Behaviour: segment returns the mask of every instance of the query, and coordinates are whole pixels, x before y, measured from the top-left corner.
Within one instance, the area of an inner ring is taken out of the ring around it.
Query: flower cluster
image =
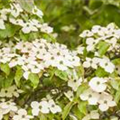
[[[61,44],[54,41],[50,40],[53,29],[49,27],[47,23],[43,23],[42,19],[43,13],[35,5],[30,9],[21,5],[24,3],[15,1],[10,3],[9,7],[3,7],[0,11],[0,80],[0,120],[4,119],[19,120],[28,120],[32,119],[49,120],[67,120],[89,120],[93,119],[98,120],[110,119],[119,118],[118,113],[119,115],[120,87],[120,52],[119,48],[120,38],[120,30],[117,26],[112,23],[105,27],[97,25],[93,26],[91,30],[87,30],[83,31],[80,35],[81,44],[77,48],[76,50],[69,50],[66,45]],[[69,28],[65,26],[63,29],[65,31],[69,31]],[[70,25],[70,30],[75,30],[71,27]]]
[[[47,114],[51,112],[54,114],[62,111],[61,108],[57,105],[55,103],[53,99],[48,99],[50,100],[43,100],[40,102],[34,101],[31,103],[32,111],[33,116],[38,116],[41,111],[42,113]]]
[[[80,61],[79,57],[77,57],[74,53],[67,49],[68,48],[64,45],[63,45],[56,43],[50,43],[43,39],[37,39],[32,42],[19,42],[16,44],[14,46],[13,42],[11,46],[11,44],[3,47],[0,51],[0,63],[8,63],[9,67],[12,68],[18,65],[24,70],[24,74],[23,75],[25,79],[28,79],[29,74],[32,73],[38,74],[39,73],[47,68],[52,67],[54,67],[60,70],[64,71],[68,69],[69,68],[73,68],[80,65]]]
[[[0,103],[0,120],[2,120],[4,116],[5,115],[11,112],[12,114],[12,112],[16,112],[18,109],[16,105],[17,104],[12,101],[13,100],[6,101],[3,99]]]
[[[98,111],[94,111],[96,110],[92,111],[91,110],[90,114],[86,115],[82,120],[89,120],[93,119],[94,120],[99,119],[99,115]]]
[[[4,9],[4,5],[2,9],[0,9],[0,31],[1,33],[0,38],[4,39],[7,38],[16,38],[14,39],[19,40],[19,38],[25,40],[32,40],[33,37],[38,38],[43,34],[49,34],[53,32],[53,28],[48,25],[48,24],[43,22],[42,17],[43,17],[43,13],[39,8],[38,10],[37,6],[33,5],[31,9],[26,10],[25,7],[21,6],[21,4],[19,2],[15,1],[14,2],[10,2],[10,3],[9,7],[5,8]],[[32,33],[32,35],[28,34],[31,33]],[[9,33],[6,33],[7,32]]]
[[[119,60],[120,53],[119,49],[120,45],[119,46],[120,34],[120,30],[115,24],[111,23],[105,27],[97,25],[93,26],[91,30],[87,30],[83,31],[80,35],[81,39],[81,43],[76,50],[76,52],[79,56],[81,60],[83,72],[84,72],[83,76],[83,81],[80,86],[77,90],[78,93],[79,89],[83,89],[79,94],[77,93],[79,97],[83,103],[86,103],[86,107],[88,106],[97,106],[97,108],[88,109],[90,108],[88,107],[87,109],[90,113],[87,113],[86,116],[82,117],[82,120],[97,119],[103,119],[107,117],[102,114],[105,112],[111,112],[110,119],[114,118],[116,112],[112,117],[112,113],[118,104],[119,98],[118,100],[119,86],[119,77],[120,73],[119,66]],[[69,93],[65,93],[68,98],[73,100],[73,93],[69,91]],[[91,113],[90,110],[97,111],[92,117]],[[119,117],[115,117],[117,120],[118,118]],[[100,116],[100,114],[102,115],[104,116]],[[84,88],[81,87],[83,86]]]
[[[111,73],[115,70],[115,65],[106,57],[101,58],[97,57],[91,58],[87,57],[86,59],[87,60],[83,62],[83,66],[86,68],[90,68],[90,67],[94,69],[97,69],[99,67],[103,68],[106,72]]]
[[[0,97],[2,98],[7,97],[8,98],[15,97],[19,97],[19,94],[23,92],[23,91],[17,88],[17,86],[13,85],[7,88],[2,88],[0,92]]]
[[[6,29],[5,23],[8,19],[8,17],[7,19],[8,15],[10,16],[9,19],[9,22],[15,25],[20,26],[22,27],[22,31],[25,33],[29,33],[31,31],[38,31],[37,26],[37,24],[39,28],[40,26],[40,25],[39,21],[35,20],[37,19],[29,20],[29,22],[23,22],[25,21],[21,18],[19,17],[23,15],[21,14],[24,14],[24,11],[21,6],[17,3],[11,3],[10,6],[10,8],[5,9],[1,9],[0,12],[1,14],[0,19],[1,17],[0,21],[1,25],[0,29]],[[35,6],[32,10],[32,14],[36,15],[41,18],[42,18],[43,14],[41,10],[40,10]]]
[[[0,120],[3,120],[4,116],[5,115],[9,113],[10,115],[10,119],[15,120],[29,120],[33,118],[33,116],[32,115],[28,115],[26,110],[22,108],[19,109],[15,102],[11,101],[13,100],[6,101],[3,99],[0,103]]]
[[[86,46],[86,50],[89,51],[95,51],[96,53],[97,49],[96,50],[97,46],[99,43],[105,41],[103,42],[108,43],[109,47],[108,51],[112,50],[118,46],[120,45],[116,43],[118,42],[118,40],[120,37],[120,32],[119,28],[118,28],[112,23],[110,24],[106,27],[101,27],[103,26],[96,25],[92,27],[91,31],[89,30],[82,31],[84,32],[80,34],[80,37],[85,38],[86,38],[86,42],[85,40]]]

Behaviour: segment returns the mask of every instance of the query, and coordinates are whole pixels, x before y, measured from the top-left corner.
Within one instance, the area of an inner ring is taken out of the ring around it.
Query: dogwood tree
[[[97,25],[93,26],[91,30],[87,30],[83,31],[80,35],[80,45],[74,50],[69,50],[66,45],[61,44],[56,41],[53,31],[53,28],[46,23],[44,23],[43,16],[43,12],[34,5],[34,2],[22,0],[15,1],[11,1],[5,4],[3,4],[0,10],[0,79],[0,119],[3,120],[89,120],[93,119],[97,120],[119,120],[120,81],[119,74],[120,76],[120,53],[119,49],[120,37],[120,30],[113,22],[105,27]]]

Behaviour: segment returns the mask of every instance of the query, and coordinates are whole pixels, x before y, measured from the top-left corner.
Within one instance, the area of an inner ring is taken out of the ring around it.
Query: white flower
[[[32,10],[32,13],[36,15],[41,18],[42,18],[43,14],[44,13],[35,6]]]
[[[116,104],[114,100],[113,102],[113,97],[110,95],[106,93],[102,93],[98,102],[99,104],[99,109],[102,111],[106,111],[110,108],[108,107],[112,107],[116,106]]]
[[[30,23],[28,22],[23,24],[23,28],[22,29],[23,33],[27,34],[31,32],[37,32],[38,31],[37,27],[36,27]]]
[[[99,94],[95,92],[90,89],[88,89],[84,91],[80,96],[80,98],[84,101],[86,101],[87,100],[90,105],[97,105],[97,103],[99,99]]]
[[[14,67],[18,65],[18,58],[13,58],[15,59],[11,59],[10,63],[9,61],[9,66],[10,68]]]
[[[115,38],[111,38],[110,40],[106,40],[106,42],[110,43],[109,51],[110,50],[112,50],[115,46],[117,42],[117,39]]]
[[[116,26],[115,25],[114,23],[109,23],[111,24],[108,24],[106,28],[109,30],[114,30]]]
[[[40,22],[38,20],[34,19],[33,18],[30,22],[30,23],[38,28],[42,27],[41,26]]]
[[[39,114],[39,112],[41,112],[45,114],[48,114],[50,111],[49,107],[49,103],[45,100],[44,100],[40,102],[34,101],[31,103],[32,111],[33,116],[38,116]]]
[[[113,63],[109,61],[111,60],[107,59],[101,59],[99,65],[103,68],[104,68],[106,72],[111,73],[114,71],[115,67]]]
[[[120,29],[116,29],[118,30],[114,30],[114,38],[115,36],[118,40],[120,37]]]
[[[48,34],[53,32],[53,28],[47,25],[49,24],[45,23],[43,24],[42,24],[40,28],[41,30],[41,32],[49,33]]]
[[[104,27],[98,26],[100,25],[96,25],[92,27],[92,32],[95,34],[97,34],[102,37],[105,36],[105,35],[107,31],[108,30]]]
[[[32,115],[34,116],[38,116],[40,111],[40,105],[37,101],[33,101],[31,104],[32,110]]]
[[[111,35],[113,35],[115,31],[115,24],[113,23],[109,23],[111,24],[108,24],[106,28],[107,29],[106,33],[107,32],[106,34]]]
[[[96,33],[99,37],[106,37],[106,35],[108,32],[107,28],[106,27],[102,27],[97,25],[95,26],[93,26],[92,30],[92,32],[94,28],[94,33]],[[108,36],[110,36],[109,33]],[[97,32],[95,32],[95,31],[96,31]]]
[[[86,40],[87,48],[86,46],[87,51],[91,51],[94,50],[95,46],[99,41],[100,40],[96,39],[89,37],[91,38],[87,38]]]
[[[0,20],[0,29],[3,29],[1,30],[5,29],[5,25],[3,20],[1,18]]]
[[[88,30],[84,30],[79,36],[83,38],[88,37],[94,36],[93,35],[93,33],[92,32]]]
[[[49,105],[47,101],[41,101],[40,104],[40,111],[45,114],[49,113],[50,112]]]
[[[72,59],[72,65],[75,66],[80,66],[80,58],[76,56],[75,55]],[[66,63],[65,62],[65,64],[66,64]],[[69,66],[70,68],[70,65]]]
[[[94,33],[97,33],[101,31],[102,27],[98,25],[95,25],[93,26],[91,31]]]
[[[18,17],[21,12],[23,12],[23,10],[19,4],[14,4],[12,5],[11,3],[11,13],[15,18]]]
[[[83,64],[83,67],[87,68],[91,67],[95,69],[97,69],[98,65],[100,59],[95,57],[93,58],[86,58],[86,60]]]
[[[9,9],[3,8],[5,9],[1,9],[0,12],[0,18],[4,20],[7,20],[7,14],[10,13],[11,9]]]
[[[97,92],[101,92],[105,91],[105,90],[107,87],[106,82],[108,81],[106,79],[97,77],[95,77],[91,79],[89,83],[89,85],[93,91]]]
[[[71,101],[73,100],[74,96],[73,91],[69,90],[70,91],[64,92],[64,93],[67,98]]]
[[[83,54],[84,48],[85,47],[80,46],[76,48],[78,49],[75,51],[79,54]]]
[[[52,60],[53,56],[52,55],[51,60],[52,66],[56,67],[60,70],[64,71],[68,69],[67,65],[64,64],[64,58],[60,56],[61,57],[57,57],[55,56],[54,60]]]
[[[91,114],[87,114],[82,120],[90,120],[93,119],[91,120],[96,119],[94,120],[99,119],[99,115],[100,116],[98,112],[95,110],[94,110],[89,113]]]
[[[82,82],[82,78],[78,78],[80,79],[73,79],[75,80],[71,79],[68,81],[68,87],[69,85],[72,89],[72,90],[76,91],[79,86],[80,86]]]
[[[2,63],[6,63],[10,61],[12,59],[10,58],[6,55],[3,56],[5,57],[1,56],[0,57],[0,62]]]
[[[35,63],[37,64],[33,65],[30,65],[32,66],[28,68],[30,68],[32,73],[39,73],[44,69],[42,65],[40,64]]]
[[[12,86],[11,86],[7,88],[2,88],[0,92],[0,97],[11,97],[16,96],[14,97],[19,97],[19,93],[22,93],[24,91],[17,89],[18,88],[14,85]]]
[[[23,26],[24,24],[23,20],[21,19],[19,19],[9,18],[9,21],[13,24]]]
[[[13,116],[13,120],[29,120],[33,118],[33,116],[27,114],[27,111],[24,109],[19,109],[17,113],[18,114]]]
[[[5,114],[9,113],[11,111],[16,112],[18,109],[15,103],[11,101],[5,101],[7,102],[3,101],[1,102],[0,103],[0,110],[2,110],[2,113]]]
[[[55,103],[52,99],[48,101],[50,111],[54,114],[62,111],[60,107],[59,106],[55,104]]]

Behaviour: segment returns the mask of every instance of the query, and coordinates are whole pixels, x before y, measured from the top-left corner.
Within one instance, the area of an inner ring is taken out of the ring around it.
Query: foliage
[[[116,120],[120,119],[119,115],[120,107],[119,100],[120,102],[120,35],[119,10],[120,4],[119,0],[49,0],[45,1],[33,0],[28,1],[26,0],[0,0],[0,120],[67,120]],[[114,17],[110,15],[114,13]],[[40,7],[44,12],[39,9]],[[54,33],[52,27],[54,27]]]
[[[50,23],[48,24],[52,26],[53,26],[55,32],[59,34],[58,35],[57,39],[60,43],[64,43],[65,44],[70,48],[75,48],[80,42],[79,37],[79,33],[86,29],[90,29],[93,25],[98,25],[96,24],[102,25],[106,25],[112,22],[113,22],[118,26],[120,27],[120,16],[119,18],[120,1],[118,0],[46,0],[48,1],[44,0],[38,1],[40,0],[35,0],[36,5],[40,6],[42,9],[45,15],[44,16],[44,20]],[[114,18],[113,16],[114,14]]]

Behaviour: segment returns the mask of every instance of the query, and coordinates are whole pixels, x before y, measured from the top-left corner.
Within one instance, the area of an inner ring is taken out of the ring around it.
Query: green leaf
[[[87,89],[88,89],[88,86],[86,84],[82,84],[82,85],[78,87],[76,94],[77,97],[79,97],[82,92]]]
[[[110,45],[108,45],[110,44],[103,41],[100,41],[97,47],[98,47],[98,53],[102,56],[106,53]]]
[[[22,39],[24,41],[28,41],[29,39],[29,34],[24,34],[24,33],[20,31],[19,33],[20,37],[20,39]]]
[[[117,59],[112,60],[112,63],[116,65],[119,65],[120,63],[120,58],[115,58]]]
[[[41,113],[40,116],[40,120],[47,120],[47,119],[44,114]]]
[[[65,120],[68,115],[74,104],[74,102],[69,102],[64,108],[62,114],[62,120]]]
[[[96,76],[100,77],[104,77],[108,75],[108,74],[103,68],[99,67],[95,72]]]
[[[103,5],[102,0],[90,0],[89,3],[89,7],[92,9],[99,9],[97,8],[101,7],[102,3]]]
[[[20,85],[20,81],[23,75],[23,70],[19,67],[18,66],[15,74],[15,79],[14,77],[16,85],[19,87]]]
[[[78,120],[82,120],[83,116],[85,116],[83,113],[82,114],[78,108],[78,106],[74,106],[73,110],[72,108],[74,114],[75,114],[76,117],[77,115]]]
[[[80,102],[78,105],[78,108],[82,114],[83,113],[85,116],[87,112],[87,102],[81,101]]]
[[[56,70],[55,73],[56,76],[63,80],[67,81],[68,79],[68,74],[64,71]]]
[[[4,120],[9,120],[9,115],[4,115],[3,119],[4,117]]]
[[[87,54],[87,50],[86,47],[83,51],[84,58],[86,58]]]
[[[53,85],[53,81],[49,78],[43,78],[43,83],[46,87],[47,86]]]
[[[116,93],[114,99],[116,102],[117,104],[120,100],[120,88]]]
[[[77,74],[79,77],[83,77],[84,79],[84,71],[85,73],[84,68],[83,66],[78,66],[80,67],[76,67],[75,69],[77,73]]]
[[[10,75],[5,79],[4,80],[2,86],[5,88],[10,87],[12,85],[14,78],[14,73],[10,73]]]
[[[110,83],[112,87],[116,90],[118,90],[120,85],[120,82],[116,80],[110,80]]]
[[[32,9],[34,5],[34,0],[17,0],[23,9],[30,13],[31,13]]]
[[[3,86],[3,83],[5,79],[1,74],[0,77],[0,88],[4,87]]]
[[[10,2],[10,0],[1,0],[0,2],[5,6],[9,6]]]
[[[10,73],[10,69],[8,64],[1,64],[0,67],[3,72],[7,75],[11,74]]]
[[[37,74],[31,73],[30,72],[29,79],[31,81],[33,88],[36,88],[38,86],[39,80],[39,76]]]
[[[56,42],[56,40],[52,35],[44,33],[41,33],[42,38],[43,38],[50,42]]]
[[[6,29],[4,30],[0,30],[0,37],[1,39],[14,36],[14,35],[19,28],[20,27],[10,24],[6,24]]]

